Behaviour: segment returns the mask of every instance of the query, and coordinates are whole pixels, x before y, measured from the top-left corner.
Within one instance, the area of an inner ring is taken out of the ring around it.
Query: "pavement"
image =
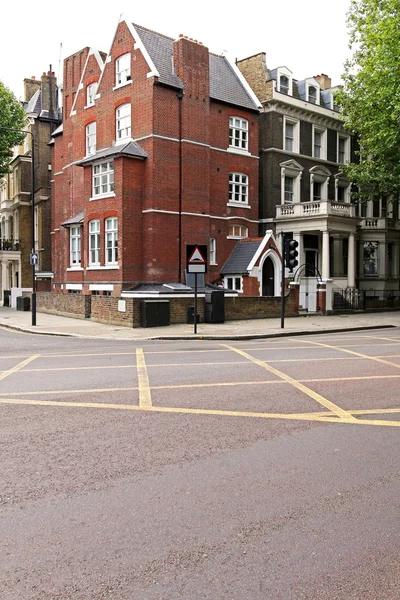
[[[36,312],[36,325],[32,326],[32,314],[28,311],[19,311],[6,307],[0,307],[0,327],[39,334],[76,337],[111,339],[120,340],[143,340],[162,339],[167,340],[190,339],[250,339],[321,333],[325,333],[394,327],[400,327],[400,311],[338,314],[326,316],[312,315],[284,318],[284,328],[281,328],[281,318],[272,318],[232,321],[221,323],[201,323],[197,325],[197,333],[194,334],[194,324],[180,324],[160,327],[142,328],[130,328],[94,322],[89,319],[78,319],[45,313]]]

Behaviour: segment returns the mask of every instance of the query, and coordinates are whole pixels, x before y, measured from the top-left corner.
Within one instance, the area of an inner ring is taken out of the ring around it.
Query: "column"
[[[355,252],[355,237],[354,233],[350,233],[348,240],[348,278],[347,276],[348,282],[348,287],[353,288],[355,287],[355,269],[356,265],[355,263],[356,259]]]
[[[322,238],[322,279],[325,281],[330,278],[329,259],[329,231],[323,231]]]

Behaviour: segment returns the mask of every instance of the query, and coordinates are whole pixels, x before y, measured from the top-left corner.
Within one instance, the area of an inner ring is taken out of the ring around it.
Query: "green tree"
[[[347,24],[349,32],[349,46],[353,54],[344,66],[344,87],[336,99],[344,115],[346,128],[358,134],[360,162],[350,164],[345,169],[348,178],[358,186],[360,197],[371,197],[371,194],[398,197],[400,190],[400,23],[399,0],[352,0],[347,16]]]
[[[25,135],[18,132],[24,127],[24,110],[21,104],[16,98],[14,94],[0,81],[0,177],[8,171],[10,159],[10,149],[16,145],[21,144]]]

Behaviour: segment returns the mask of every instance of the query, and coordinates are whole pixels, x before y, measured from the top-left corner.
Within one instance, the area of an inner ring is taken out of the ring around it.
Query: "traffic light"
[[[285,245],[285,264],[288,269],[292,272],[294,267],[298,266],[298,259],[297,261],[298,253],[297,249],[298,245],[298,241],[292,239],[287,241]]]

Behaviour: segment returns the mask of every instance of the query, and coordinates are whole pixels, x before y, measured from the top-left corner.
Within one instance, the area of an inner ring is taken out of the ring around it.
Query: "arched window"
[[[279,86],[279,90],[280,92],[285,94],[289,94],[289,79],[287,76],[283,75],[280,76]]]
[[[116,109],[116,141],[122,140],[131,137],[131,104],[123,104]]]

